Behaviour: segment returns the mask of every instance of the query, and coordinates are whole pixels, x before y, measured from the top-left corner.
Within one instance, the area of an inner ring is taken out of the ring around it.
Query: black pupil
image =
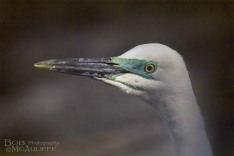
[[[148,65],[146,68],[146,70],[150,72],[151,71],[153,70],[153,66],[152,65]]]

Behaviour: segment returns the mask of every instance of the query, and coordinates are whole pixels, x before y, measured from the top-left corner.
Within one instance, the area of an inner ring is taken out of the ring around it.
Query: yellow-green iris
[[[144,68],[145,72],[149,73],[153,73],[156,69],[155,65],[153,64],[147,64]]]

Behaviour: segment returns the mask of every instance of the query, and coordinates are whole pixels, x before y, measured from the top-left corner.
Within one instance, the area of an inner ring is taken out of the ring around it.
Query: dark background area
[[[90,79],[40,70],[33,67],[34,62],[54,58],[77,57],[106,57],[119,55],[139,44],[150,43],[161,43],[169,46],[181,53],[187,65],[195,93],[205,121],[208,134],[215,156],[234,156],[234,132],[233,77],[233,5],[233,1],[194,1],[190,2],[136,1],[6,1],[0,0],[0,97],[0,137],[1,141],[0,154],[6,155],[3,139],[13,139],[43,141],[56,141],[61,142],[56,153],[46,151],[43,155],[118,156],[147,156],[156,155],[171,156],[172,148],[165,128],[153,109],[148,105],[136,98],[121,93],[118,89]],[[14,152],[9,155],[41,155],[43,152],[21,153]]]

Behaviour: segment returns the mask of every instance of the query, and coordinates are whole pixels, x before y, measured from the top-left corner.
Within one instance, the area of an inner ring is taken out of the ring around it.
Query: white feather
[[[154,106],[167,127],[170,136],[175,148],[175,152],[177,156],[212,156],[211,148],[207,138],[201,114],[195,98],[188,73],[184,61],[180,54],[165,45],[151,43],[153,44],[146,44],[137,46],[118,57],[123,58],[145,60],[157,62],[158,66],[156,71],[150,75],[155,79],[147,79],[137,75],[128,73],[116,77],[115,80],[104,79],[104,78],[98,79],[119,88],[129,94],[135,95]]]

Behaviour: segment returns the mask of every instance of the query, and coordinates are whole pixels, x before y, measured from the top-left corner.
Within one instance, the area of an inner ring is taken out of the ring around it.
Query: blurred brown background
[[[220,156],[229,156],[234,155],[234,124],[233,119],[234,115],[233,94],[233,9],[233,1],[194,1],[190,2],[136,1],[42,1],[7,1],[0,0],[0,7],[0,96],[0,136],[1,142],[0,155],[42,155],[111,156],[153,156],[157,155],[168,156],[172,155],[172,148],[164,126],[151,107],[138,99],[121,93],[118,89],[90,79],[40,70],[33,67],[34,62],[54,58],[77,57],[106,57],[119,55],[137,45],[145,43],[160,43],[168,45],[182,54],[186,62],[196,96],[204,117],[210,141],[215,155]],[[56,141],[60,142],[57,152],[7,153],[5,149],[3,139],[13,139],[43,141]]]

